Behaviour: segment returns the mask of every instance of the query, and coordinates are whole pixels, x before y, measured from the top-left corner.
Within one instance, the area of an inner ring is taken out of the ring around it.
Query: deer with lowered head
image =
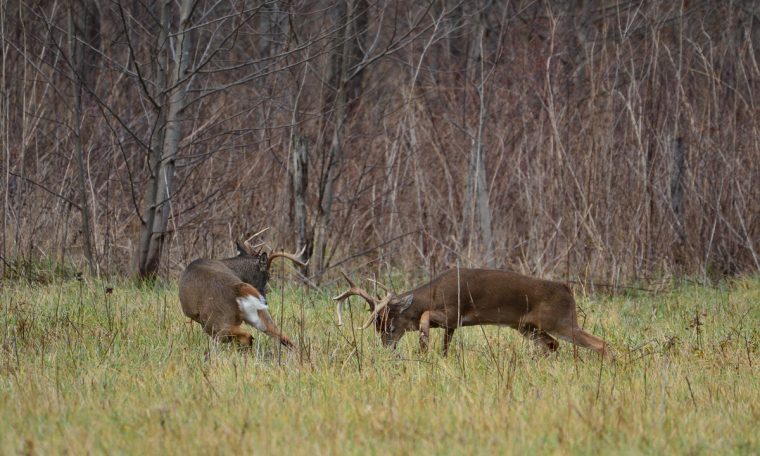
[[[293,348],[293,343],[277,327],[269,312],[265,296],[270,267],[273,259],[280,257],[286,258],[302,266],[307,265],[299,259],[303,251],[296,254],[281,252],[266,253],[252,245],[246,240],[242,244],[238,241],[236,245],[238,253],[235,257],[217,260],[211,259],[198,259],[189,264],[181,276],[179,287],[179,296],[182,309],[185,315],[201,325],[208,335],[218,340],[226,342],[236,340],[244,347],[250,347],[252,343],[252,335],[242,327],[243,321],[272,337],[288,348]],[[262,234],[263,230],[248,239]]]
[[[383,299],[375,298],[365,290],[357,286],[344,274],[350,289],[332,299],[340,301],[354,295],[360,296],[368,302],[372,312],[362,330],[373,324],[380,335],[385,346],[394,347],[406,331],[420,331],[420,349],[424,352],[428,348],[430,328],[444,328],[443,353],[445,357],[456,328],[475,325],[498,325],[511,327],[535,343],[547,354],[557,350],[559,345],[555,337],[594,351],[603,357],[610,355],[608,345],[601,339],[581,329],[577,323],[576,306],[570,287],[562,283],[534,278],[507,271],[482,269],[456,269],[448,270],[429,282],[410,291],[397,295],[375,281],[387,294]],[[337,308],[339,325],[342,321],[339,301]]]

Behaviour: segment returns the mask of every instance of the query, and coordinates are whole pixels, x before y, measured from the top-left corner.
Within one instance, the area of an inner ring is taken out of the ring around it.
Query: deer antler
[[[255,245],[251,245],[248,240],[247,240],[243,243],[247,250],[248,248],[249,253],[253,254],[258,253],[255,249],[260,247],[264,245],[265,243],[266,242],[262,242]]]
[[[389,288],[378,281],[372,278],[365,279],[373,283],[387,293],[389,293],[391,292]]]
[[[258,237],[265,232],[271,228],[269,227],[267,227],[263,229],[249,237],[245,242],[247,243],[253,239],[257,237]]]
[[[338,301],[342,301],[351,296],[355,295],[360,296],[366,300],[370,305],[374,309],[378,302],[376,298],[372,297],[366,290],[355,285],[355,284],[342,270],[341,273],[349,285],[349,289],[341,294],[332,298],[334,300]]]
[[[254,234],[247,239],[243,241],[243,245],[247,250],[249,254],[256,254],[260,253],[255,250],[264,245],[266,242],[261,242],[255,245],[251,245],[250,241],[258,237],[268,230],[270,229],[267,227]]]
[[[360,296],[368,302],[372,308],[372,313],[367,321],[360,329],[365,329],[369,327],[382,309],[386,307],[389,303],[392,295],[389,292],[386,297],[379,301],[362,288],[355,285],[342,270],[341,273],[349,284],[349,289],[341,294],[332,298],[334,300],[339,301],[336,307],[336,312],[338,317],[339,325],[342,325],[342,317],[340,307],[340,302],[354,295]]]
[[[299,265],[304,267],[308,264],[308,260],[305,262],[301,262],[300,258],[306,250],[306,245],[301,250],[301,251],[295,254],[286,253],[285,251],[274,252],[270,254],[268,259],[267,268],[270,266],[273,259],[279,257],[283,257],[288,259]]]
[[[393,295],[389,294],[381,300],[375,307],[368,319],[364,325],[359,328],[363,330],[369,328],[375,320],[377,316],[390,302],[392,296]]]
[[[346,275],[344,271],[341,271],[341,273],[349,285],[349,289],[341,294],[332,298],[332,299],[336,301],[336,306],[337,326],[343,326],[342,313],[342,301],[353,295],[359,295],[369,302],[370,306],[374,308],[376,301],[363,290],[357,287],[351,279]]]
[[[342,311],[342,302],[349,297],[355,295],[361,296],[368,301],[371,307],[374,308],[376,304],[375,299],[370,296],[365,290],[358,288],[350,278],[346,275],[344,271],[341,271],[341,273],[349,285],[349,289],[341,294],[332,298],[332,299],[336,301],[336,306],[337,326],[343,326]]]

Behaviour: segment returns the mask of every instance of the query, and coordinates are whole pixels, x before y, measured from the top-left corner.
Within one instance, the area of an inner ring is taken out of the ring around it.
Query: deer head
[[[268,228],[265,228],[244,241],[236,241],[237,256],[221,260],[228,267],[237,273],[241,280],[252,285],[264,295],[266,292],[266,285],[270,276],[269,272],[273,260],[279,257],[286,258],[301,266],[306,266],[308,261],[304,262],[299,259],[306,249],[304,248],[300,252],[292,254],[281,251],[272,252],[268,254],[263,250],[264,242],[253,245],[250,241],[261,236]]]
[[[370,307],[371,313],[367,321],[360,329],[366,329],[374,324],[376,331],[380,333],[383,344],[389,347],[395,346],[398,341],[406,331],[417,330],[417,323],[414,316],[403,314],[411,305],[414,297],[410,294],[399,296],[377,281],[372,281],[387,294],[383,297],[374,297],[364,289],[356,285],[345,273],[341,272],[343,276],[349,285],[349,289],[337,296],[332,298],[337,301],[336,310],[339,325],[342,325],[341,302],[351,296],[359,296],[366,300]]]

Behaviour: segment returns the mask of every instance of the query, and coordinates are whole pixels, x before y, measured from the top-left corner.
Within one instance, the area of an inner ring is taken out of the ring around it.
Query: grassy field
[[[242,352],[229,345],[215,345],[181,314],[175,286],[159,289],[140,289],[131,285],[66,281],[46,285],[3,282],[0,303],[0,453],[62,454],[111,453],[227,454],[241,451],[259,454],[569,454],[759,454],[760,445],[760,278],[745,278],[712,287],[683,286],[655,295],[641,293],[622,296],[577,296],[584,327],[609,341],[616,350],[617,362],[605,365],[592,353],[562,343],[558,355],[544,359],[512,329],[470,327],[457,332],[449,358],[439,356],[441,330],[432,331],[433,351],[419,355],[416,333],[405,336],[396,354],[381,347],[374,331],[353,330],[351,325],[336,327],[330,297],[295,286],[282,290],[279,281],[273,281],[269,297],[272,314],[301,349],[289,355],[258,333],[253,352]],[[356,325],[367,316],[366,309],[355,299],[350,307]]]

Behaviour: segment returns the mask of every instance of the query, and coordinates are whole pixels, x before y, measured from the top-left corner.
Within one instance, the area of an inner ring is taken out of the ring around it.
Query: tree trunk
[[[336,100],[336,115],[338,119],[333,131],[332,140],[328,156],[326,176],[323,182],[323,188],[318,209],[316,224],[314,234],[314,263],[318,277],[322,273],[327,266],[327,242],[328,230],[331,220],[332,208],[335,186],[342,159],[341,138],[341,134],[345,105],[345,96],[341,96],[339,100]]]
[[[78,197],[81,214],[81,224],[80,229],[82,236],[84,254],[88,264],[90,274],[94,276],[97,272],[96,262],[94,257],[92,219],[87,190],[87,183],[83,141],[82,136],[82,123],[83,119],[82,94],[85,78],[93,84],[96,79],[96,67],[93,63],[92,48],[99,46],[100,23],[96,5],[88,1],[79,3],[81,11],[74,11],[75,4],[69,5],[68,16],[70,68],[70,77],[74,99],[74,104],[72,112],[72,125],[75,161],[77,165],[77,173]],[[76,24],[75,16],[82,22]]]
[[[683,176],[685,172],[685,155],[683,141],[681,137],[675,137],[670,140],[671,164],[671,179],[670,186],[671,206],[675,221],[675,230],[678,238],[673,247],[673,256],[676,267],[682,269],[685,263],[684,251],[686,240],[686,234],[684,226],[684,220],[683,197],[684,193],[683,186]]]
[[[483,136],[486,119],[487,103],[485,77],[483,69],[482,50],[482,42],[485,31],[481,18],[476,27],[476,33],[473,33],[474,39],[470,46],[469,63],[468,79],[474,80],[479,79],[475,85],[477,90],[479,107],[476,129],[473,135],[468,171],[466,189],[466,196],[463,203],[463,218],[466,229],[468,244],[468,253],[472,256],[484,259],[484,266],[493,266],[493,257],[490,253],[492,248],[492,223],[485,163],[485,148]],[[472,252],[474,245],[476,252]]]
[[[335,186],[343,161],[342,138],[344,125],[349,115],[359,103],[361,92],[361,73],[360,68],[366,43],[367,13],[368,5],[366,0],[346,0],[338,3],[335,13],[337,17],[336,24],[343,24],[342,32],[336,34],[334,47],[336,51],[332,56],[331,85],[337,89],[332,100],[327,99],[322,114],[333,116],[332,132],[329,149],[324,162],[324,172],[321,184],[319,203],[313,237],[314,242],[313,261],[317,279],[328,265],[327,245],[332,214]]]
[[[151,166],[153,173],[146,189],[145,204],[145,218],[141,229],[140,244],[139,275],[143,278],[150,278],[157,274],[167,231],[173,193],[173,182],[175,163],[181,135],[181,115],[185,106],[188,81],[183,81],[187,74],[193,46],[191,29],[192,25],[191,17],[195,4],[195,0],[183,0],[180,5],[180,14],[179,29],[174,42],[174,59],[171,76],[164,88],[169,91],[168,105],[161,109],[166,112],[161,146],[151,152]],[[168,12],[171,2],[166,0],[161,6],[161,17],[162,31],[160,36],[164,37],[161,53],[166,56],[166,63],[170,59],[165,46],[169,25]]]
[[[490,254],[493,242],[492,235],[492,220],[489,199],[489,191],[487,186],[484,147],[482,141],[478,136],[473,142],[467,179],[467,197],[465,201],[465,218],[470,228],[469,243],[471,248],[476,244],[477,258],[484,258],[484,266],[493,266],[493,258]]]
[[[306,196],[308,185],[308,152],[306,140],[300,136],[296,136],[292,141],[291,169],[290,173],[292,198],[292,224],[294,231],[294,238],[296,245],[296,251],[300,252],[303,247],[309,248],[309,242],[307,238],[307,227]],[[307,250],[306,258],[310,256]]]

